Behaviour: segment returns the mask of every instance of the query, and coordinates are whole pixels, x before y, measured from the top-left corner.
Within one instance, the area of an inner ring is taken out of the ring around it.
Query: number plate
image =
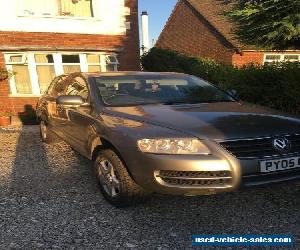
[[[300,168],[300,158],[299,156],[297,157],[288,158],[282,159],[273,159],[262,161],[260,163],[260,168],[261,172],[265,173],[270,172],[280,171],[285,170],[296,168]]]

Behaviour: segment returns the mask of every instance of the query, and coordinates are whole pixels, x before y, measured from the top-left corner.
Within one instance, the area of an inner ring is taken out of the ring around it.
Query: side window
[[[51,95],[55,97],[57,97],[63,95],[65,91],[68,81],[69,77],[65,76],[63,76],[55,83],[50,91],[51,91]]]
[[[78,95],[82,97],[85,101],[88,101],[89,95],[88,87],[86,82],[83,78],[78,76],[73,79],[72,79],[71,83],[67,86],[65,94],[68,95]]]

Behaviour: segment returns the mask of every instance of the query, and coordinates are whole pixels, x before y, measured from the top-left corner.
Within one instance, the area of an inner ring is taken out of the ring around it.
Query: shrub
[[[235,89],[242,100],[253,103],[266,106],[288,112],[300,114],[300,66],[299,62],[291,63],[281,63],[261,66],[255,65],[248,65],[241,68],[236,68],[229,65],[222,65],[208,59],[189,57],[175,52],[157,48],[153,48],[149,53],[141,57],[143,68],[148,71],[158,71],[181,72],[194,75],[213,83],[225,90]]]

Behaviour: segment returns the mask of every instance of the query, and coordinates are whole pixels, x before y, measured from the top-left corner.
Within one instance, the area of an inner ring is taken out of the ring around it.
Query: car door
[[[89,132],[93,123],[93,117],[91,116],[92,108],[90,101],[90,95],[87,80],[80,74],[79,74],[73,78],[70,83],[66,89],[66,95],[74,95],[81,96],[85,103],[80,106],[73,106],[68,108],[67,112],[68,122],[65,128],[67,133],[70,138],[72,146],[78,151],[84,155],[88,155],[89,151],[88,150],[88,144]]]
[[[66,111],[66,107],[63,106],[65,105],[60,105],[56,103],[57,96],[58,97],[62,95],[65,95],[66,89],[70,80],[72,77],[71,75],[67,76],[68,75],[64,75],[55,83],[53,87],[50,91],[50,96],[51,96],[49,100],[48,107],[49,119],[51,123],[51,127],[52,127],[55,133],[56,133],[62,138],[67,141],[67,135],[65,132],[65,125],[66,127],[68,121],[67,118]]]

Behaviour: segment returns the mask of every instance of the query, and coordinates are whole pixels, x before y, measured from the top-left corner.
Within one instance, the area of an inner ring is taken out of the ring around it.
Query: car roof
[[[88,78],[89,77],[103,77],[122,76],[143,76],[145,77],[150,76],[148,77],[159,76],[187,76],[186,74],[173,72],[152,72],[134,71],[117,71],[115,72],[104,72],[86,73],[82,73],[82,75]]]

